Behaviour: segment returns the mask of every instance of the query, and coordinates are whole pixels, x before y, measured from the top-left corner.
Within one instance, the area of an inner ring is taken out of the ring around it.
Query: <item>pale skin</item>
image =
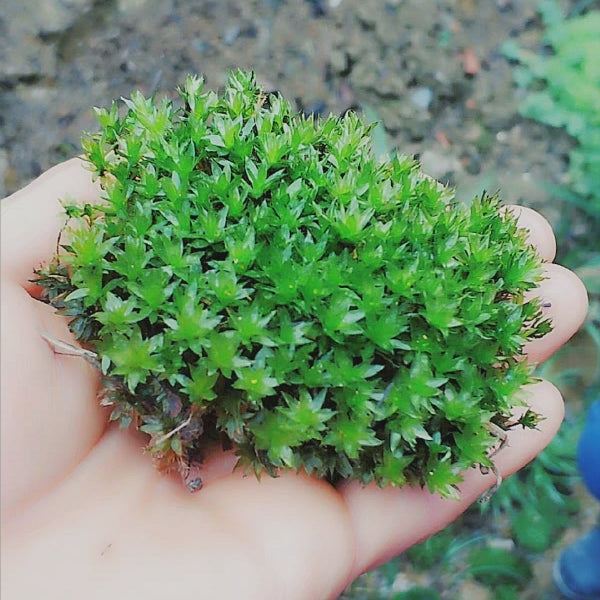
[[[108,424],[108,414],[96,401],[98,374],[82,358],[56,354],[40,332],[74,344],[64,320],[36,298],[40,290],[30,282],[33,270],[55,253],[58,233],[64,221],[58,198],[94,201],[99,191],[77,158],[49,170],[29,186],[2,202],[2,371],[1,386],[2,597],[13,600],[72,598],[150,600],[172,597],[262,600],[321,600],[336,598],[354,578],[445,527],[497,481],[495,475],[471,468],[460,487],[460,500],[443,500],[419,488],[383,489],[351,482],[335,487],[304,474],[282,473],[280,477],[256,479],[233,470],[234,454],[215,449],[202,468],[203,490],[190,495],[178,477],[159,474],[143,451],[144,437]],[[550,226],[540,215],[526,208],[514,208],[546,265],[547,278],[536,291],[550,307],[544,309],[555,325],[552,333],[526,347],[527,359],[538,363],[548,358],[576,332],[585,317],[588,295],[574,273],[552,263],[556,246]],[[505,478],[533,459],[555,435],[564,414],[560,393],[549,382],[540,382],[525,390],[528,404],[545,417],[537,430],[511,429],[506,445],[493,458]]]

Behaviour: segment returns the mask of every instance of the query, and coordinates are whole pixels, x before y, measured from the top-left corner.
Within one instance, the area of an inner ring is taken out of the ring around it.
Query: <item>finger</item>
[[[1,239],[2,251],[1,260],[3,277],[17,282],[30,293],[35,294],[39,293],[38,287],[29,282],[33,276],[33,270],[39,268],[41,263],[49,261],[56,252],[58,235],[65,222],[64,210],[60,204],[60,200],[75,200],[83,202],[97,202],[99,197],[99,187],[92,182],[91,173],[85,169],[84,162],[77,158],[65,162],[47,171],[25,188],[2,201]]]
[[[3,513],[34,499],[37,495],[51,487],[74,468],[103,433],[107,417],[106,411],[101,409],[96,399],[97,374],[80,358],[55,355],[40,335],[40,329],[62,339],[68,339],[69,334],[64,320],[54,315],[53,309],[33,299],[17,283],[5,282],[2,286],[1,310],[2,314],[2,372],[1,437],[1,487]]]
[[[346,502],[355,529],[357,552],[353,573],[354,577],[382,563],[440,530],[461,514],[474,501],[497,481],[493,474],[483,475],[475,468],[465,474],[465,480],[460,486],[461,497],[459,501],[449,499],[445,500],[424,490],[406,487],[398,489],[381,489],[373,485],[365,487],[355,482],[345,484],[340,490]],[[549,443],[562,422],[564,408],[561,396],[554,386],[545,381],[529,387],[530,397],[528,401],[532,409],[545,417],[536,430],[515,429],[508,433],[508,443],[496,456],[494,460],[502,475],[506,477],[525,465]]]
[[[588,297],[585,287],[579,278],[571,271],[561,266],[553,264],[544,265],[546,279],[530,294],[541,299],[545,316],[551,319],[553,330],[542,338],[529,342],[524,349],[529,361],[534,364],[540,363],[548,358],[570,339],[582,325],[586,317],[588,306]]]
[[[516,205],[511,205],[506,208],[516,217],[519,227],[527,231],[527,236],[529,241],[536,249],[541,258],[545,261],[550,262],[554,260],[556,253],[556,240],[551,226],[547,220],[539,213],[530,208]]]

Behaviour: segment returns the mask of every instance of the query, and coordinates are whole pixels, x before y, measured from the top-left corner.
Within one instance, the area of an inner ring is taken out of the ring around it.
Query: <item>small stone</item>
[[[476,122],[473,122],[466,125],[464,131],[464,139],[467,141],[472,143],[475,142],[481,138],[484,132],[482,125]]]
[[[466,580],[460,583],[458,588],[459,598],[469,598],[469,600],[490,600],[490,591],[483,585],[471,580]]]
[[[189,492],[194,493],[202,489],[203,485],[202,479],[199,477],[192,479],[186,481],[186,486],[189,491]]]
[[[358,20],[364,27],[369,28],[374,28],[377,22],[377,12],[373,10],[373,7],[368,3],[364,4],[360,3],[355,6],[356,16]]]
[[[473,76],[477,74],[481,69],[481,63],[479,58],[476,54],[473,48],[467,47],[464,51],[462,57],[463,69],[465,74],[469,76]]]
[[[344,76],[348,73],[350,60],[349,55],[345,51],[340,49],[336,49],[331,52],[329,56],[329,63],[333,72],[340,75]]]
[[[49,43],[47,37],[62,33],[71,27],[78,19],[92,8],[93,0],[45,0],[41,3],[36,0],[19,0],[11,2],[0,2],[0,23],[10,24],[0,32],[0,55],[7,58],[0,62],[0,82],[12,85],[20,80],[54,77],[56,73],[56,51],[53,44]]]
[[[325,16],[327,13],[327,7],[324,0],[307,0],[311,7],[311,13],[314,18],[319,18]]]
[[[419,87],[414,90],[411,95],[411,101],[414,105],[423,110],[427,110],[429,107],[433,99],[433,92],[430,88],[426,87]]]
[[[515,549],[515,543],[513,539],[509,538],[504,538],[498,537],[492,539],[488,541],[489,547],[504,550],[510,552]]]
[[[238,38],[240,34],[241,28],[238,24],[234,24],[226,29],[221,38],[224,44],[228,46],[233,45]]]
[[[457,172],[461,172],[463,169],[459,158],[449,153],[443,153],[433,150],[425,150],[421,156],[420,161],[424,172],[436,179],[440,180],[445,179],[449,174],[453,174]]]
[[[125,14],[132,13],[136,13],[143,9],[147,3],[147,0],[118,0],[118,8],[120,12]]]
[[[45,0],[44,2],[28,1],[31,2],[33,10],[31,14],[35,15],[33,19],[37,26],[41,34],[45,35],[61,33],[73,25],[78,19],[92,8],[93,0]]]

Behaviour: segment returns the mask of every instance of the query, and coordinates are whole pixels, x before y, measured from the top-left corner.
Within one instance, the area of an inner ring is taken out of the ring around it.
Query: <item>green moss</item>
[[[473,465],[490,465],[489,450],[497,441],[490,431],[490,422],[505,429],[513,425],[510,411],[521,402],[518,389],[531,380],[530,369],[517,358],[525,342],[550,330],[537,301],[526,301],[523,294],[541,280],[541,263],[512,217],[500,211],[496,197],[476,197],[468,207],[455,202],[451,192],[420,173],[414,160],[397,156],[383,163],[372,158],[371,128],[353,114],[319,120],[294,114],[284,98],[261,93],[252,74],[233,72],[222,95],[203,90],[202,80],[191,76],[180,91],[180,104],[133,94],[121,116],[116,105],[97,113],[102,130],[84,140],[85,157],[102,187],[103,202],[97,206],[69,204],[70,219],[62,254],[37,272],[48,301],[71,318],[71,330],[97,354],[104,378],[103,403],[113,406],[113,418],[127,426],[133,421],[150,435],[149,447],[163,468],[177,467],[184,475],[214,441],[235,447],[241,467],[274,475],[279,468],[302,469],[333,481],[349,477],[382,485],[424,485],[443,495],[455,495],[461,471]],[[536,419],[528,417],[522,424],[533,427]]]

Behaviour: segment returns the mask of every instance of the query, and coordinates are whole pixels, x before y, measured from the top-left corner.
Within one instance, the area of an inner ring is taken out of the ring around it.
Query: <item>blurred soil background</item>
[[[484,186],[491,192],[501,187],[504,200],[540,207],[548,200],[535,181],[560,182],[566,168],[569,137],[518,117],[519,94],[515,91],[510,64],[498,49],[506,39],[514,38],[527,47],[539,46],[541,28],[534,0],[259,0],[2,0],[4,14],[0,26],[1,145],[0,192],[12,192],[42,171],[78,151],[81,131],[95,129],[91,106],[104,106],[137,88],[146,93],[174,90],[189,72],[204,74],[209,88],[222,86],[230,68],[252,68],[266,89],[278,90],[305,112],[338,113],[351,108],[367,109],[385,124],[391,146],[406,154],[417,154],[429,174],[457,186],[467,196]],[[559,218],[555,209],[549,205],[545,211],[550,218]]]
[[[562,186],[567,180],[568,156],[574,141],[561,129],[553,129],[518,115],[518,107],[526,92],[514,86],[513,67],[499,49],[507,39],[535,52],[544,52],[543,26],[534,0],[0,0],[0,198],[18,189],[51,166],[80,152],[80,134],[96,128],[91,106],[107,106],[113,100],[138,89],[145,93],[171,94],[189,72],[204,74],[208,87],[217,89],[224,84],[229,68],[252,68],[266,90],[278,90],[305,113],[326,114],[355,109],[384,124],[378,131],[378,145],[418,157],[427,173],[454,187],[462,200],[482,191],[500,191],[505,202],[523,204],[539,210],[557,227],[565,207],[546,190],[548,185]],[[395,598],[416,583],[436,588],[445,600],[485,600],[495,598],[492,591],[467,578],[457,584],[436,584],[423,573],[412,576],[409,561],[394,562],[392,583],[384,589],[376,572],[348,591],[348,598]],[[583,506],[562,537],[549,551],[534,556],[535,578],[515,597],[535,600],[555,598],[550,581],[550,564],[560,548],[592,523],[598,510],[580,489]],[[582,338],[555,369],[560,372],[584,360],[590,363],[588,379],[593,375],[594,351]],[[568,245],[586,226],[585,219],[574,220],[564,242]],[[578,392],[590,382],[577,379],[567,390],[568,400],[577,404]],[[491,528],[502,537],[502,524],[489,525],[489,515],[476,526],[480,529]],[[583,2],[561,1],[565,14]],[[587,2],[586,10],[600,8],[600,2]]]

